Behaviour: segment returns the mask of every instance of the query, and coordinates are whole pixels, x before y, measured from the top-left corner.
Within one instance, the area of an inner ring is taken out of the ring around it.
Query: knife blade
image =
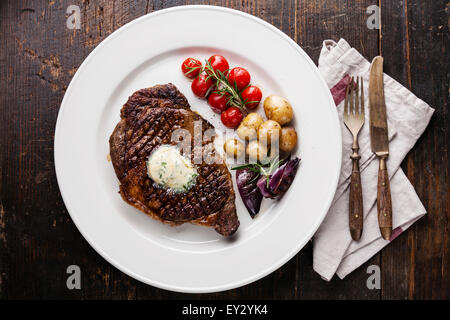
[[[392,233],[392,205],[389,180],[386,163],[387,158],[389,154],[389,148],[388,129],[386,108],[384,92],[383,73],[383,59],[380,55],[373,59],[370,71],[369,86],[369,103],[370,109],[369,113],[370,121],[370,130],[371,146],[372,152],[376,154],[379,159],[378,184],[377,189],[377,198],[378,220],[381,234],[384,239],[389,240]]]
[[[370,128],[371,146],[372,152],[379,156],[385,155],[389,155],[389,146],[387,120],[384,92],[383,73],[383,58],[380,56],[376,56],[373,61],[370,72],[369,87],[370,117]]]

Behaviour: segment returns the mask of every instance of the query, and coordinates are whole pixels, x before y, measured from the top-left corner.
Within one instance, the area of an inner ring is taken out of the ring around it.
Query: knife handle
[[[350,232],[353,240],[359,240],[361,236],[363,228],[363,203],[361,181],[359,163],[360,156],[358,153],[358,147],[353,148],[353,153],[351,157],[353,164],[352,173],[350,183],[349,211],[349,222]]]
[[[392,207],[390,186],[388,173],[386,163],[387,156],[381,156],[379,160],[378,184],[377,191],[377,201],[378,219],[380,231],[383,239],[388,240],[390,239],[392,232]]]

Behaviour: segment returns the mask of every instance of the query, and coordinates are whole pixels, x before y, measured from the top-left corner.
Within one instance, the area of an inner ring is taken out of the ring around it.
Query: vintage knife
[[[383,79],[383,58],[377,55],[372,62],[370,73],[369,86],[370,120],[370,126],[371,146],[372,152],[376,154],[379,159],[378,184],[377,191],[377,198],[378,220],[381,234],[385,240],[389,240],[392,233],[392,206],[389,179],[386,163],[387,158],[389,154],[389,147],[388,130]]]

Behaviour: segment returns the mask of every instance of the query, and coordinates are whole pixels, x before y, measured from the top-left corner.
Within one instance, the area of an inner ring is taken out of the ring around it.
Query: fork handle
[[[350,232],[353,240],[359,240],[361,236],[363,228],[363,203],[361,181],[359,163],[360,156],[358,153],[359,147],[353,147],[353,153],[351,157],[353,164],[350,185],[349,212],[349,222]]]
[[[378,219],[380,231],[384,240],[389,240],[392,233],[392,207],[390,186],[388,173],[386,163],[387,156],[380,156],[379,161],[378,183],[377,190],[377,201]]]

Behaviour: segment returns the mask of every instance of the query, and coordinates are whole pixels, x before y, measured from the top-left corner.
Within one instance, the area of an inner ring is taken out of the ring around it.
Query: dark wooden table
[[[12,1],[1,0],[0,5],[0,196],[0,298],[126,299],[271,298],[282,299],[450,299],[449,267],[448,152],[448,95],[449,91],[448,24],[450,5],[444,0],[423,1],[419,0],[373,0],[259,1],[255,0],[223,1],[96,1],[92,0]],[[436,109],[430,125],[402,165],[429,213],[367,263],[343,280],[335,278],[327,284],[312,270],[312,247],[308,245],[284,266],[270,275],[254,283],[238,289],[215,294],[187,295],[161,290],[141,283],[120,272],[97,254],[83,238],[71,220],[60,195],[55,175],[53,153],[54,131],[58,110],[66,88],[80,64],[97,45],[117,28],[147,13],[173,6],[194,3],[220,5],[244,11],[266,20],[288,34],[317,62],[323,40],[344,38],[369,59],[380,53],[385,57],[385,71],[406,86]],[[69,291],[66,287],[66,267],[72,264],[80,265],[82,272],[82,289]],[[378,265],[381,269],[382,286],[380,290],[369,290],[366,285],[368,265]],[[81,30],[66,28],[68,6],[74,4],[81,8]],[[369,14],[365,11],[371,4],[381,7],[381,31],[366,27]]]

